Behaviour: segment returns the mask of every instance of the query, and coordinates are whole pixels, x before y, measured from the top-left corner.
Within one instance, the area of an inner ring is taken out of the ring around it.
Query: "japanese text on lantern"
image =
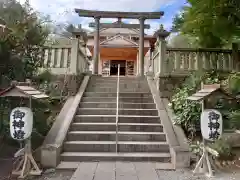
[[[23,119],[25,116],[25,112],[23,112],[18,109],[14,111],[12,115],[13,117],[12,125],[14,129],[14,131],[13,135],[15,139],[22,140],[24,139],[25,132],[22,129],[24,128],[25,122],[24,123]]]
[[[209,139],[214,140],[218,139],[220,135],[219,131],[220,127],[219,118],[220,120],[220,115],[214,112],[215,111],[211,111],[208,113],[208,117],[209,121],[208,126],[210,130],[209,135]]]

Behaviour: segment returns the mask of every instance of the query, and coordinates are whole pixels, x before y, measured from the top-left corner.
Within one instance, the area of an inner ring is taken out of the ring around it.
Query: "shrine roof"
[[[8,88],[1,92],[0,93],[0,97],[31,97],[35,99],[39,99],[48,98],[49,96],[41,92],[30,86],[28,86],[12,85],[12,86]]]
[[[196,101],[200,101],[206,98],[212,94],[213,93],[220,89],[220,84],[214,84],[212,85],[203,85],[202,89],[197,92],[191,96],[190,96],[186,99]]]
[[[111,36],[115,34],[123,34],[139,37],[139,29],[133,28],[100,28],[100,36]],[[117,22],[113,22],[112,24],[127,24],[123,22],[115,21]],[[88,34],[89,37],[94,36],[94,31]]]
[[[202,89],[187,98],[188,100],[197,101],[205,100],[206,99],[213,94],[217,92],[219,92],[225,96],[223,97],[225,97],[230,100],[239,100],[240,98],[240,96],[236,96],[232,94],[227,91],[219,84],[213,84],[209,85],[203,85]]]

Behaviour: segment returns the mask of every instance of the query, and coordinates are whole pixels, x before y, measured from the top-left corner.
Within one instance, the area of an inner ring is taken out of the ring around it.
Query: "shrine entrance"
[[[110,63],[110,75],[113,76],[117,76],[118,74],[118,65],[120,65],[120,76],[125,76],[126,74],[126,60],[111,60]]]

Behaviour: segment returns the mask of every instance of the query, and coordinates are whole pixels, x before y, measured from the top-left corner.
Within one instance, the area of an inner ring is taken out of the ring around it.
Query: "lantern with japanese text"
[[[201,130],[203,138],[210,141],[214,141],[220,138],[222,134],[222,125],[223,121],[222,120],[222,116],[220,112],[216,110],[212,109],[204,109],[201,115]]]
[[[22,141],[30,137],[32,132],[33,124],[33,114],[30,108],[24,107],[18,107],[14,109],[13,109],[10,115],[10,132],[13,139],[20,141]]]

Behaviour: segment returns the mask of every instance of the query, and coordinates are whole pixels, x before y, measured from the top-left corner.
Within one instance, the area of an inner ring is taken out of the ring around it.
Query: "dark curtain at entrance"
[[[118,71],[118,64],[120,64],[120,74],[121,76],[125,76],[126,74],[126,60],[112,60],[111,63],[110,71],[110,75],[117,75]]]

